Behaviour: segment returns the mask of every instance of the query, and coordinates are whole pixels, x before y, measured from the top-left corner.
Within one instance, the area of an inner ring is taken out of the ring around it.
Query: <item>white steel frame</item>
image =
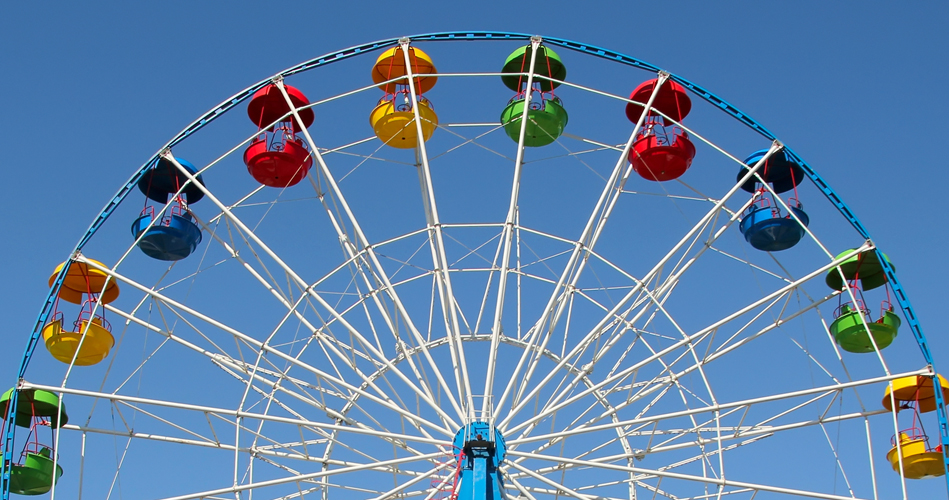
[[[706,365],[740,349],[841,295],[856,299],[850,288],[812,299],[800,309],[789,308],[791,300],[850,256],[875,249],[870,241],[838,260],[808,229],[808,238],[827,258],[797,278],[730,256],[782,281],[782,286],[696,330],[682,328],[666,303],[694,265],[735,224],[750,202],[734,201],[738,188],[784,145],[776,141],[765,156],[720,198],[697,196],[709,208],[648,272],[638,277],[600,254],[598,246],[634,172],[626,158],[645,120],[641,117],[622,146],[578,137],[598,149],[569,154],[611,151],[618,155],[580,235],[554,235],[520,224],[520,196],[530,92],[526,100],[514,159],[512,180],[505,219],[495,223],[453,223],[440,218],[429,152],[424,141],[417,143],[416,164],[426,226],[383,242],[368,237],[327,159],[376,140],[372,137],[336,147],[323,146],[307,131],[280,78],[273,80],[290,107],[316,162],[307,179],[340,244],[343,260],[327,275],[315,279],[286,263],[239,214],[262,190],[258,188],[230,204],[196,181],[169,150],[162,154],[202,191],[218,213],[207,220],[193,213],[206,234],[281,306],[284,315],[269,333],[251,332],[201,311],[165,292],[166,285],[146,285],[121,270],[134,245],[111,267],[102,267],[80,254],[75,259],[103,272],[142,300],[127,310],[110,303],[101,307],[125,320],[125,326],[159,334],[166,343],[197,355],[243,385],[243,393],[234,409],[131,395],[122,391],[137,369],[113,390],[75,387],[71,365],[58,385],[22,381],[21,387],[47,390],[95,401],[85,422],[62,427],[83,436],[82,476],[91,472],[84,459],[89,435],[127,437],[126,452],[138,441],[223,450],[234,458],[231,484],[168,498],[264,498],[273,486],[296,485],[297,492],[277,498],[329,498],[334,488],[359,498],[434,498],[452,479],[452,437],[461,425],[488,411],[510,447],[505,469],[508,497],[627,498],[754,498],[761,492],[822,499],[856,498],[825,425],[863,421],[874,500],[878,497],[870,421],[886,412],[862,401],[859,388],[877,389],[899,377],[933,374],[927,369],[893,374],[878,348],[875,356],[883,375],[853,377],[842,353],[835,351],[845,378],[836,377],[802,346],[800,352],[834,383],[739,400],[721,400],[706,373]],[[848,496],[752,482],[726,474],[726,453],[777,435],[820,426],[847,484]],[[476,320],[466,316],[452,281],[460,273],[488,274]],[[387,247],[422,240],[415,253],[428,249],[432,261],[411,275],[391,268]],[[493,230],[496,235],[453,262],[446,244],[450,231]],[[593,296],[609,288],[585,290],[581,284],[594,267],[611,271],[627,280],[608,304]],[[523,281],[542,283],[551,291],[537,317],[522,317]],[[431,281],[431,302],[426,318],[415,313],[402,291],[409,284]],[[423,136],[408,39],[400,40],[417,135]],[[295,354],[278,340],[283,326],[297,323],[309,336]],[[530,238],[563,246],[563,251],[524,264]],[[346,482],[346,476],[366,471],[393,476],[387,488]],[[471,390],[480,387],[469,352],[482,342],[488,345],[481,396]],[[501,348],[521,350],[507,381],[496,380]],[[89,424],[97,404],[120,416],[121,427],[110,429]],[[351,301],[344,304],[322,287],[348,272]],[[565,473],[596,470],[609,478],[587,484],[564,484]],[[586,436],[597,436],[589,451],[569,456],[556,453]],[[599,317],[587,326],[573,318],[581,303],[598,310]],[[516,332],[504,332],[509,293],[515,293]],[[569,82],[562,87],[628,103],[623,97]],[[532,72],[541,38],[530,41],[531,70],[525,74],[528,87],[543,77]],[[859,400],[860,411],[833,413],[844,394]],[[532,269],[565,255],[566,263],[553,276]],[[658,468],[636,466],[637,460],[670,456],[679,460]],[[738,165],[740,160],[680,123],[696,139]],[[200,170],[204,174],[248,144],[252,135]],[[313,108],[375,88],[368,86],[309,104]],[[676,494],[681,482],[703,484],[703,494]],[[277,425],[300,435],[294,442],[267,433]],[[129,422],[131,413],[163,430],[144,431]],[[308,351],[322,352],[328,364],[319,366],[304,360]],[[481,127],[498,130],[496,123],[456,123],[438,128]],[[439,78],[498,77],[492,73],[452,73]],[[676,472],[677,467],[700,463],[702,475]],[[388,447],[395,457],[361,447],[366,442]],[[484,259],[481,267],[456,264],[470,255]],[[600,496],[599,488],[614,492],[617,485],[625,487],[625,496]],[[661,72],[647,108],[670,75]],[[162,318],[142,317],[145,304],[151,304]],[[636,360],[627,355],[640,346],[652,353]],[[462,143],[494,151],[479,141],[487,132]],[[659,410],[676,397],[684,410]],[[563,346],[554,345],[562,328],[585,328],[563,334]],[[652,328],[661,321],[670,325],[662,335]],[[399,429],[389,428],[389,418],[402,422]],[[687,376],[700,381],[689,386],[682,382]],[[816,417],[804,408],[824,408]],[[266,465],[274,466],[267,474],[255,470]],[[307,416],[312,409],[329,420]],[[380,159],[379,148],[365,159]],[[238,347],[221,347],[225,338]],[[283,477],[266,479],[278,469]],[[494,246],[492,258],[481,253]]]

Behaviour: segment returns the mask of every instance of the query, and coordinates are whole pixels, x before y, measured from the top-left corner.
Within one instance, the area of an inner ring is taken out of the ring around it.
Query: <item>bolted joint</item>
[[[283,82],[283,78],[284,79],[282,75],[277,75],[270,79],[273,84],[278,85],[279,85]]]
[[[409,37],[403,37],[399,38],[398,43],[403,46],[406,46],[410,44],[411,40]]]
[[[74,262],[78,262],[83,256],[80,250],[75,250],[70,256],[68,262],[70,264]],[[26,381],[22,378],[19,378],[18,386]],[[69,267],[68,266],[63,267]]]
[[[331,420],[341,421],[346,422],[346,417],[337,411],[329,408],[324,408],[327,418]]]
[[[530,40],[532,44],[539,44],[543,42],[543,38],[542,37],[538,35],[533,35],[535,36],[531,36]]]
[[[660,86],[664,84],[671,76],[672,75],[668,72],[664,70],[660,70],[658,73],[658,85]]]

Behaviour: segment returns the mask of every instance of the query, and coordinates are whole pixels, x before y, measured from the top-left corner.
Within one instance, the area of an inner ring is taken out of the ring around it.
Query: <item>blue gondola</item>
[[[754,205],[747,210],[740,223],[740,229],[746,240],[756,249],[770,252],[784,250],[792,247],[798,243],[806,233],[804,227],[809,224],[809,217],[803,210],[803,206],[799,202],[794,205],[789,204],[789,209],[793,212],[797,219],[789,216],[781,216],[779,211],[775,207]]]
[[[189,178],[183,173],[169,160],[162,158],[144,174],[137,186],[148,199],[162,204],[169,203],[165,213],[158,220],[154,206],[146,206],[138,219],[132,223],[131,232],[138,241],[139,248],[148,256],[158,260],[175,261],[183,259],[195,251],[202,238],[201,231],[186,207],[200,199],[205,195],[196,184],[186,184]],[[203,184],[202,176],[196,175],[197,169],[188,161],[176,157],[177,162],[181,164],[192,176],[196,176],[198,182]],[[181,186],[185,186],[180,195],[169,201],[169,197],[178,192]]]
[[[782,150],[774,153],[758,171],[758,177],[750,179],[741,185],[742,189],[754,194],[755,201],[743,214],[739,227],[747,242],[756,249],[769,252],[785,250],[794,246],[805,236],[809,218],[796,196],[788,200],[789,212],[785,213],[777,203],[772,203],[770,192],[761,185],[761,180],[772,185],[773,192],[778,194],[793,190],[803,179],[803,168]],[[748,170],[764,157],[768,149],[755,152],[748,157],[738,174],[738,182],[747,174]]]

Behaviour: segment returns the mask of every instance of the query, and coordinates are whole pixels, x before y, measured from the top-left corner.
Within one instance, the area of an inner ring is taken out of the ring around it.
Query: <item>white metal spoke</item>
[[[853,500],[853,497],[847,497],[836,495],[758,484],[746,482],[689,475],[649,469],[611,464],[605,464],[583,460],[576,460],[559,457],[541,456],[534,456],[513,451],[512,455],[553,461],[581,466],[651,475],[659,477],[705,483],[721,487],[730,486],[740,488],[812,498],[831,500]],[[529,469],[517,466],[519,470],[532,474]],[[584,495],[577,498],[586,498]]]
[[[653,268],[647,275],[637,282],[637,286],[626,294],[595,327],[578,342],[569,355],[563,359],[572,358],[584,350],[590,343],[603,334],[605,328],[622,306],[639,292],[644,283],[651,281],[667,262],[718,212],[720,207],[738,190],[740,185],[754,174],[774,152],[780,148],[780,144],[774,143],[768,153],[754,167],[750,168],[738,184],[732,187],[724,197],[697,223],[691,229]],[[521,402],[512,408],[508,417],[499,424],[499,428],[505,428],[513,417],[523,408],[526,402],[552,379],[556,371],[552,370],[547,376],[540,380]],[[546,310],[553,314],[551,309],[555,304],[553,296]],[[630,139],[624,151],[628,151],[632,144],[635,133]],[[539,323],[535,323],[535,338],[540,334],[536,328]],[[587,230],[592,232],[593,228],[592,224],[588,223]],[[601,200],[609,193],[611,189],[606,189]],[[563,303],[557,305],[557,310],[562,310]],[[625,162],[625,155],[620,161]],[[526,385],[526,378],[522,386]]]
[[[857,381],[779,394],[758,398],[728,403],[722,403],[712,406],[681,411],[646,417],[624,420],[614,423],[591,426],[585,429],[568,430],[558,433],[528,436],[509,440],[511,445],[515,445],[528,442],[543,441],[558,437],[564,437],[597,430],[610,429],[675,418],[696,414],[707,413],[715,411],[790,398],[814,394],[839,392],[852,387],[877,384],[902,377],[930,374],[929,370],[925,369],[912,372],[873,378]]]
[[[543,418],[548,414],[572,403],[609,384],[623,379],[640,368],[654,361],[691,343],[697,343],[704,337],[717,330],[720,326],[729,322],[734,318],[742,315],[772,301],[796,288],[798,283],[806,282],[814,277],[822,275],[840,263],[835,261],[803,277],[799,280],[777,290],[703,329],[678,341],[673,345],[653,354],[602,380],[595,385],[568,398],[555,405],[549,407],[545,413],[532,417],[509,429],[508,432],[516,432]],[[594,331],[604,331],[609,324],[602,321]],[[575,349],[569,356],[574,356],[579,349]],[[553,375],[549,374],[546,379],[551,379]],[[633,292],[627,293],[628,298]],[[615,309],[611,312],[615,314]],[[535,392],[539,389],[535,388]]]
[[[364,295],[370,297],[376,307],[386,321],[387,326],[399,344],[403,342],[399,335],[393,319],[386,308],[382,303],[378,294],[372,292],[382,286],[382,281],[375,274],[371,277],[367,275],[366,268],[371,266],[366,262],[364,253],[354,248],[348,236],[343,230],[333,212],[325,202],[325,198],[314,181],[313,186],[322,201],[328,215],[340,239],[342,246],[348,257],[347,264],[357,271],[353,274],[358,274],[362,279],[363,283],[370,291]],[[427,401],[434,401],[434,394],[428,380],[420,374],[419,369],[413,359],[409,358],[408,363],[420,387],[426,394]],[[449,429],[453,425],[442,414],[441,418]],[[377,337],[376,351],[382,353],[382,347],[379,343],[378,335]],[[367,309],[366,316],[371,325],[371,318]],[[360,300],[359,304],[365,307],[364,301]]]
[[[436,458],[439,454],[433,453],[425,456],[382,461],[370,464],[351,465],[330,471],[302,474],[284,478],[234,486],[172,497],[168,497],[162,500],[187,500],[231,493],[235,493],[290,483],[308,481],[331,475],[335,475],[364,470],[397,465]]]
[[[281,79],[274,83],[280,88],[284,98],[292,110],[296,123],[300,124],[302,131],[319,166],[321,174],[328,183],[333,194],[345,213],[361,246],[365,248],[374,268],[383,282],[385,291],[399,311],[400,316],[417,341],[421,344],[423,338],[386,275],[369,241],[366,237],[357,221],[311,136],[306,128],[302,126],[303,122],[299,115],[299,111],[293,106]],[[436,377],[441,385],[447,389],[448,387],[430,354],[426,351],[425,356],[428,363],[434,370]],[[463,413],[461,409],[449,390],[446,395],[459,416]],[[454,421],[446,417],[448,422]],[[437,412],[441,410],[436,407]]]
[[[167,304],[180,309],[184,312],[193,315],[234,336],[241,341],[262,352],[265,351],[316,375],[321,378],[380,404],[409,419],[425,425],[447,435],[452,435],[451,431],[435,425],[403,409],[396,406],[389,400],[365,391],[361,388],[350,384],[337,377],[303,362],[286,354],[281,351],[236,330],[220,323],[169,298],[165,297],[130,280],[119,274],[113,273],[111,275],[120,281],[136,287],[141,291]],[[366,378],[370,385],[374,385],[370,379]],[[385,393],[377,389],[380,394],[385,397]],[[396,374],[401,372],[394,370]],[[94,262],[89,265],[95,266]],[[391,364],[388,360],[384,361]]]
[[[458,323],[458,314],[449,273],[449,265],[445,249],[440,218],[438,212],[423,131],[415,79],[409,53],[409,39],[403,39],[399,42],[405,65],[406,77],[411,98],[417,137],[417,150],[420,161],[419,174],[430,237],[433,262],[435,267],[443,318],[446,324],[447,335],[451,337],[450,346],[459,399],[465,402],[465,407],[471,409],[473,405],[471,387],[463,345],[460,340],[461,332]]]
[[[500,242],[501,262],[499,274],[494,317],[491,329],[492,338],[488,356],[481,414],[485,415],[493,401],[492,397],[497,357],[497,350],[502,327],[501,322],[504,309],[508,274],[510,263],[514,224],[517,213],[518,201],[523,163],[526,133],[531,101],[533,97],[534,68],[537,61],[537,54],[541,41],[540,37],[533,37],[530,44],[530,60],[525,93],[523,109],[521,114],[512,185],[508,209]],[[504,395],[499,404],[504,403]]]
[[[341,323],[351,335],[361,338],[361,334],[344,319],[318,294],[301,278],[286,265],[280,258],[237,218],[201,184],[196,182],[193,176],[176,161],[170,154],[166,154],[166,158],[177,166],[179,170],[200,188],[218,207],[228,215],[228,220],[236,225],[259,246],[308,294],[314,299]],[[429,395],[422,394],[422,390],[418,387],[397,369],[392,369],[393,373],[397,375],[411,388],[429,401],[433,409],[440,412],[448,422],[452,421],[448,415],[441,411],[440,407],[429,399]],[[380,353],[374,353],[379,361],[387,362],[387,358]],[[374,349],[368,341],[361,342],[366,349]],[[311,150],[315,150],[315,145],[311,145]]]
[[[578,265],[583,250],[587,247],[592,248],[595,244],[594,234],[598,234],[597,225],[606,220],[613,205],[608,199],[611,195],[620,193],[628,175],[629,167],[626,167],[626,174],[622,175],[623,167],[627,162],[626,158],[647,114],[643,113],[633,129],[615,165],[610,178],[607,182],[594,209],[574,249],[540,318],[534,323],[532,341],[536,342],[542,338],[547,339],[557,320],[555,316],[562,312],[565,301],[563,296],[559,296],[561,288],[566,291],[577,283],[580,273],[575,271],[574,266]],[[525,360],[523,355],[518,363],[514,375],[502,394],[496,406],[497,411],[503,406],[513,390],[513,385],[521,370]],[[655,90],[646,105],[646,110],[653,104],[661,85],[657,85]],[[510,416],[517,414],[517,406],[512,402]],[[501,429],[509,423],[510,417],[498,424]],[[530,377],[529,369],[521,386],[525,386]],[[568,278],[572,280],[569,287],[566,286]],[[542,340],[540,345],[545,345],[547,340]],[[659,75],[664,80],[668,75]]]
[[[110,401],[121,401],[130,403],[192,411],[226,417],[238,417],[246,419],[261,420],[292,425],[296,425],[328,430],[341,431],[378,437],[384,439],[395,439],[441,446],[450,445],[449,441],[416,436],[392,433],[345,425],[331,424],[308,420],[301,420],[264,414],[221,408],[173,402],[107,393],[33,384],[25,382],[22,388],[46,390],[53,392],[98,398]]]

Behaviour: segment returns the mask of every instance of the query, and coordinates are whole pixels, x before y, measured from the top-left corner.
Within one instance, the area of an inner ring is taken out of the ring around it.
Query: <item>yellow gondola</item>
[[[893,396],[897,403],[897,411],[899,411],[900,402],[917,402],[916,408],[918,412],[923,413],[934,411],[936,407],[935,393],[932,378],[925,376],[910,376],[892,380]],[[937,374],[944,400],[949,399],[949,381]],[[892,389],[888,386],[882,401],[883,406],[888,410],[892,410],[890,394]]]
[[[119,295],[120,291],[116,280],[110,280],[107,273],[94,268],[85,262],[70,262],[58,295],[64,301],[82,305],[82,310],[71,328],[64,326],[63,314],[55,308],[48,323],[42,328],[42,335],[46,348],[55,359],[64,363],[73,363],[78,366],[89,366],[100,362],[106,358],[114,344],[114,338],[111,333],[111,327],[104,317],[101,305],[113,302]],[[51,287],[66,263],[58,265],[48,281]],[[100,262],[88,259],[89,262],[102,267],[106,267]]]
[[[397,103],[395,99],[382,98],[373,110],[370,116],[370,122],[377,137],[389,146],[402,149],[408,149],[415,148],[418,143],[418,135],[414,112],[410,103]],[[438,125],[438,118],[429,100],[419,96],[418,101],[419,105],[418,109],[421,122],[423,141],[427,141],[431,137]]]
[[[945,474],[942,451],[938,448],[930,450],[927,445],[927,438],[923,435],[908,435],[902,432],[899,435],[899,447],[895,443],[895,438],[893,447],[887,454],[887,458],[895,472],[900,472],[900,456],[902,456],[903,475],[909,479],[918,479],[941,476]]]
[[[114,338],[101,317],[94,317],[91,321],[84,319],[78,322],[76,331],[67,331],[63,329],[63,322],[61,318],[55,320],[47,324],[42,331],[43,338],[47,349],[54,358],[64,363],[71,363],[75,355],[75,366],[89,366],[98,363],[106,358],[114,344]]]

